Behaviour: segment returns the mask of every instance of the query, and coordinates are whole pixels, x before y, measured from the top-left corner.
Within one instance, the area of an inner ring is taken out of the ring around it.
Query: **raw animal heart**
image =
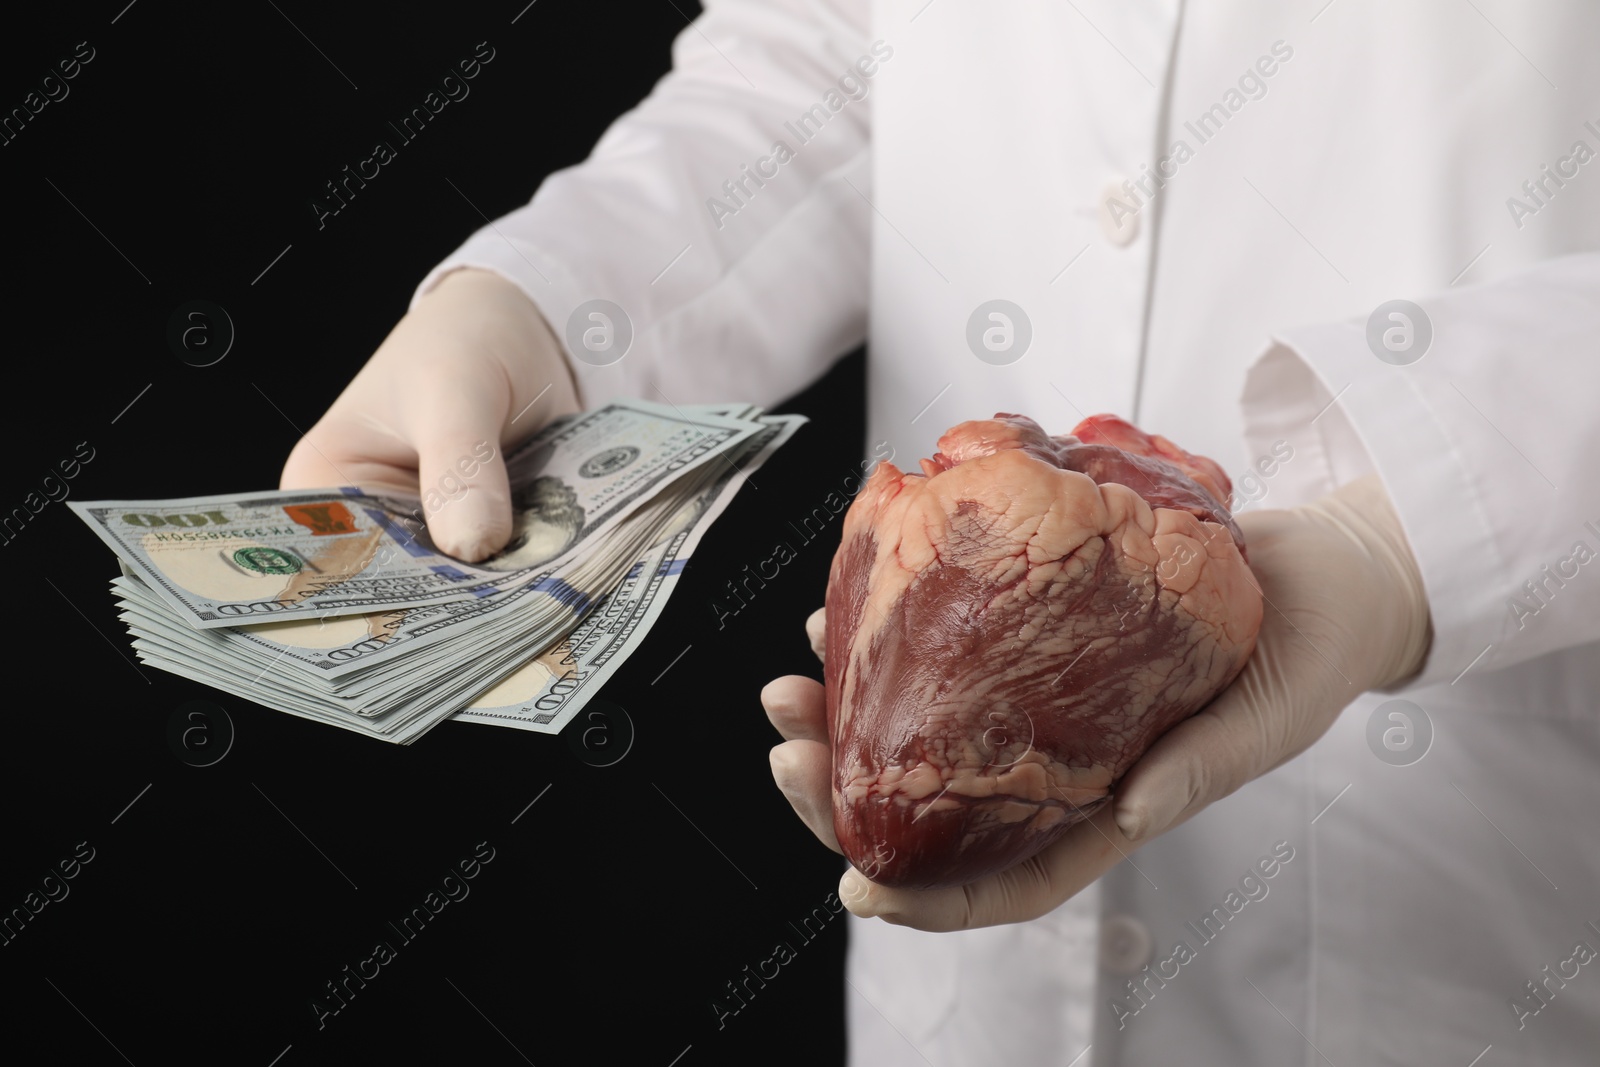
[[[950,429],[917,475],[881,462],[849,509],[827,589],[825,673],[828,720],[834,755],[834,823],[844,853],[865,875],[885,885],[924,888],[964,884],[1032,856],[1107,802],[1121,775],[1170,727],[1203,707],[1238,674],[1253,649],[1262,616],[1262,598],[1247,565],[1242,535],[1226,508],[1232,486],[1220,467],[1110,415],[1093,415],[1067,436],[1050,437],[1028,417],[999,414]]]

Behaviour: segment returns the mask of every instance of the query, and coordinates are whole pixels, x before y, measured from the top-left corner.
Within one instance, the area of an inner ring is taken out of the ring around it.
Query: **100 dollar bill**
[[[71,501],[67,503],[182,620],[200,629],[274,621],[294,614],[345,615],[464,599],[474,589],[503,576],[452,560],[418,538],[393,500],[367,495],[352,489],[274,492],[156,501]]]
[[[512,542],[503,553],[475,567],[442,554],[430,543],[416,499],[349,489],[271,492],[173,500],[68,502],[70,506],[182,620],[197,629],[386,612],[492,595],[517,578],[533,579],[542,569],[579,556],[634,510],[690,471],[743,444],[760,429],[759,424],[709,411],[684,412],[640,401],[620,401],[557,421],[539,432],[507,459],[516,518]]]

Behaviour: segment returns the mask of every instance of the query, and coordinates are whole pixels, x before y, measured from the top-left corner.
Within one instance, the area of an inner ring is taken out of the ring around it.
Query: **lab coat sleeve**
[[[1432,343],[1418,361],[1401,367],[1381,361],[1368,346],[1366,319],[1293,328],[1276,337],[1248,373],[1242,400],[1251,455],[1269,455],[1274,442],[1292,441],[1295,455],[1275,482],[1296,495],[1314,495],[1376,469],[1404,526],[1426,586],[1435,637],[1422,673],[1393,692],[1452,682],[1464,674],[1508,667],[1554,651],[1600,641],[1600,362],[1594,357],[1600,330],[1600,254],[1556,259],[1502,280],[1417,299],[1433,328]]]
[[[673,45],[673,69],[640,105],[609,127],[584,163],[547,176],[530,203],[480,229],[425,277],[412,303],[452,269],[467,266],[493,270],[523,288],[564,343],[585,406],[623,395],[675,402],[734,400],[773,403],[810,382],[865,337],[870,180],[867,130],[874,85],[893,64],[893,44],[866,40],[866,0],[706,0],[704,13],[680,34]],[[633,335],[624,357],[603,367],[616,352],[588,353],[570,342],[593,323],[583,305],[598,298],[618,305],[627,319],[612,326]]]

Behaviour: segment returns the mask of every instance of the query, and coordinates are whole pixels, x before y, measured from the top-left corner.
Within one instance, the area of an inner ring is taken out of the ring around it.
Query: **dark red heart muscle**
[[[1232,485],[1218,465],[1109,415],[1092,416],[1065,436],[1051,437],[1027,417],[1001,414],[950,429],[917,475],[881,462],[846,515],[827,590],[825,684],[834,759],[834,822],[845,856],[868,877],[886,885],[925,888],[962,884],[1026,860],[1107,802],[1119,778],[1164,731],[1204,706],[1238,674],[1252,651],[1262,616],[1262,598],[1247,565],[1242,535],[1225,507]]]

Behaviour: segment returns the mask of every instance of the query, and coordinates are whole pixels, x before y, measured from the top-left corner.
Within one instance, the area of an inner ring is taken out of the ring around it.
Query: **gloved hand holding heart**
[[[833,761],[833,822],[839,844],[856,868],[882,886],[930,888],[963,884],[1027,860],[1106,803],[1121,776],[1168,729],[1206,705],[1238,675],[1254,648],[1264,605],[1246,561],[1243,536],[1227,510],[1230,482],[1218,466],[1112,416],[1091,416],[1067,436],[1051,437],[1026,417],[1003,414],[954,427],[918,475],[881,463],[848,511],[826,594],[825,687]]]

